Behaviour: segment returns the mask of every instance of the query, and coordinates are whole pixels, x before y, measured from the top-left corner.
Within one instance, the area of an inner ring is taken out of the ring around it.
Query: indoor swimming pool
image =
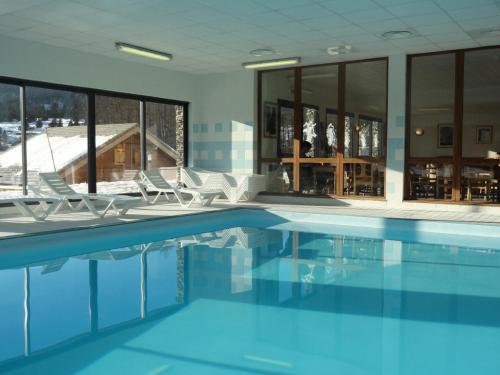
[[[150,232],[122,230],[123,226],[105,228],[89,242],[80,241],[76,232],[50,234],[52,244],[35,236],[2,242],[0,257],[0,372],[8,374],[407,374],[495,374],[500,367],[500,283],[500,242],[473,237],[447,244],[397,238],[388,231],[350,227],[330,226],[330,230],[296,222],[267,223],[263,220],[247,220],[248,226],[227,226],[233,213],[203,226],[211,230],[200,231],[200,227]],[[168,219],[152,223],[157,229],[169,224]],[[114,239],[103,234],[120,232]],[[22,245],[13,249],[16,240]]]

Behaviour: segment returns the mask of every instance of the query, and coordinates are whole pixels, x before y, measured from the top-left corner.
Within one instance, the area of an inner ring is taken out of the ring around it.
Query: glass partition
[[[385,60],[346,64],[346,111],[345,134],[345,159],[364,159],[367,163],[350,163],[344,164],[344,195],[383,197],[385,193],[385,144],[387,85],[387,65]]]
[[[465,158],[500,159],[500,69],[497,68],[500,60],[500,49],[487,49],[485,50],[469,51],[464,54],[464,87],[462,155]]]
[[[302,163],[300,172],[301,182],[301,194],[326,195],[332,195],[335,193],[336,175],[336,166],[331,164],[308,164]]]
[[[453,164],[429,163],[423,163],[421,164],[411,164],[408,169],[409,173],[409,195],[411,199],[443,199],[450,200],[452,197],[453,171]]]
[[[125,193],[137,190],[133,181],[137,178],[141,167],[139,114],[140,108],[139,100],[118,97],[97,95],[95,99],[96,105],[96,170],[97,192],[102,193]]]
[[[4,194],[8,194],[13,192],[22,193],[22,165],[21,142],[20,102],[20,90],[19,86],[4,84],[0,84],[0,197]]]
[[[283,182],[282,166],[287,164],[286,187],[277,187],[275,176],[268,189],[273,192],[292,192],[307,195],[354,195],[383,197],[385,193],[384,187],[386,135],[387,79],[387,58],[368,61],[306,66],[301,68],[261,72],[259,78],[262,113],[260,118],[261,150],[260,148],[261,172],[278,174]],[[367,176],[373,179],[366,183],[370,188],[350,188],[351,182],[356,176],[353,164],[373,163],[371,167],[374,173]],[[294,149],[294,139],[300,143],[300,147]],[[298,117],[294,112],[299,107],[301,113]],[[299,128],[301,133],[298,137],[294,131]],[[300,85],[296,85],[295,79],[300,79]],[[346,180],[344,185],[341,180],[344,176]],[[300,86],[300,93],[294,90]],[[339,115],[344,118],[339,121]]]
[[[407,155],[406,186],[406,199],[436,199],[474,203],[498,203],[498,185],[500,157],[500,71],[497,67],[500,59],[500,49],[494,47],[426,55],[410,56],[410,124],[407,134],[410,146]],[[456,113],[458,109],[463,109],[462,114]]]
[[[500,203],[499,191],[500,187],[500,167],[498,164],[494,165],[489,165],[464,165],[462,169],[461,192],[461,200],[472,202],[495,203]]]
[[[301,73],[302,99],[302,132],[301,157],[321,158],[330,157],[335,157],[338,148],[337,141],[338,127],[337,120],[338,98],[338,65],[326,65],[317,67],[307,67],[303,68]]]
[[[275,158],[289,157],[293,156],[294,122],[294,108],[293,104],[294,96],[294,69],[262,72],[261,83],[261,126],[262,158],[270,159]]]
[[[384,193],[385,177],[385,165],[378,163],[366,163],[362,164],[358,163],[344,164],[344,194],[349,195],[383,197]]]
[[[88,136],[87,95],[82,93],[28,86],[26,90],[27,145],[27,162],[28,183],[36,183],[39,172],[58,172],[68,184],[73,186],[78,191],[87,192],[88,150]]]
[[[438,55],[422,56],[413,58],[411,68],[411,96],[410,139],[410,157],[415,158],[444,158],[453,156],[454,124],[455,67],[455,54],[440,54]]]
[[[293,164],[277,163],[264,163],[262,167],[262,173],[267,176],[267,191],[274,193],[293,193]]]
[[[183,129],[184,124],[184,110],[182,106],[160,103],[146,102],[146,147],[147,169],[160,169],[165,178],[172,180],[176,180],[176,166],[180,156],[178,148],[180,146],[178,143],[177,129]]]

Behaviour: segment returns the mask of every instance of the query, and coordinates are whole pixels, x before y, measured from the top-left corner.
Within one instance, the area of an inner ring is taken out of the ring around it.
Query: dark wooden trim
[[[263,153],[262,146],[262,134],[263,136],[262,127],[263,126],[262,121],[262,72],[258,71],[257,74],[257,118],[256,122],[257,126],[257,140],[256,144],[257,154],[257,173],[260,174],[262,173],[262,151]],[[276,129],[278,133],[279,129]],[[276,136],[278,137],[277,133]]]
[[[337,95],[338,99],[338,109],[337,114],[338,134],[337,156],[336,185],[336,196],[344,196],[344,165],[345,139],[345,119],[346,111],[345,106],[346,102],[345,98],[346,78],[346,63],[341,63],[338,68],[338,91]]]
[[[464,77],[464,52],[460,51],[455,54],[455,85],[454,108],[453,159],[453,178],[452,199],[459,202],[461,194],[462,146],[463,111]]]
[[[318,67],[335,65],[350,64],[367,62],[371,62],[383,60],[388,60],[387,56],[383,57],[379,57],[363,59],[344,61],[346,62],[331,62],[323,63],[308,65],[303,65],[284,67],[275,68],[267,69],[260,69],[256,71],[259,73],[263,73],[280,71],[296,69],[297,68],[303,68]]]
[[[261,158],[261,162],[264,163],[280,163],[293,164],[294,160],[294,158],[292,157],[287,157],[285,158]]]
[[[293,166],[293,176],[294,174],[293,183],[293,188],[294,192],[300,192],[300,170],[299,161],[301,149],[302,133],[302,104],[302,85],[301,78],[302,68],[295,68],[294,73],[294,129],[293,152],[293,157],[294,161]]]
[[[97,182],[97,174],[96,167],[97,169],[96,150],[96,142],[95,138],[96,134],[96,119],[95,92],[87,92],[87,114],[88,118],[87,135],[87,173],[88,193],[97,193],[97,188],[96,186]]]
[[[29,80],[4,76],[0,76],[0,83],[12,84],[22,86],[22,85],[48,89],[78,92],[85,94],[91,91],[96,95],[111,96],[131,99],[142,100],[158,103],[162,103],[176,105],[185,105],[190,102],[163,98],[154,97],[150,96],[137,94],[106,90],[94,88],[63,84],[52,83],[44,81]]]
[[[337,158],[301,158],[303,157],[299,158],[299,163],[302,164],[337,164]]]
[[[500,45],[490,45],[492,46],[471,47],[473,48],[458,49],[446,50],[430,52],[413,54],[409,54],[408,57],[409,58],[427,56],[437,55],[444,54],[448,54],[460,52],[465,52],[481,50],[495,49],[500,48]]]
[[[26,103],[26,87],[22,84],[19,88],[20,119],[21,123],[21,146],[22,178],[22,187],[23,195],[28,195],[28,181],[27,170],[28,156],[27,151],[27,126]]]
[[[415,157],[413,158],[409,158],[408,160],[408,164],[420,164],[424,163],[426,164],[430,163],[441,164],[453,164],[453,157]]]
[[[389,92],[389,58],[387,58],[386,63],[386,86],[385,95],[386,99],[385,104],[385,112],[384,133],[383,137],[384,147],[383,145],[384,153],[383,155],[385,167],[384,174],[384,186],[383,190],[384,194],[384,198],[387,198],[387,184],[388,180],[387,175],[388,175],[387,170],[387,164],[388,142],[388,114]],[[403,173],[403,180],[404,178],[404,171]]]
[[[140,99],[139,106],[139,118],[140,144],[141,166],[141,170],[144,171],[147,169],[147,140],[146,117],[146,102]]]
[[[187,104],[183,106],[183,158],[183,166],[188,168],[189,164],[189,130],[188,132],[189,126],[189,104]]]
[[[26,102],[25,93],[26,87],[32,87],[81,93],[87,95],[88,104],[87,113],[88,120],[87,135],[88,139],[87,142],[88,152],[87,171],[88,193],[96,193],[96,161],[95,126],[96,122],[95,105],[95,95],[116,97],[126,99],[130,99],[161,104],[174,105],[182,106],[184,113],[184,159],[187,166],[188,154],[188,124],[189,102],[154,97],[99,89],[68,85],[51,83],[42,81],[27,80],[18,78],[0,76],[0,83],[15,85],[19,86],[21,91],[20,103],[22,114],[21,118],[24,118],[24,123],[26,122]],[[26,160],[23,160],[23,169],[27,168],[26,134],[21,131],[23,153],[26,153]],[[27,171],[23,175],[23,193],[27,195]],[[23,127],[23,120],[20,125]]]

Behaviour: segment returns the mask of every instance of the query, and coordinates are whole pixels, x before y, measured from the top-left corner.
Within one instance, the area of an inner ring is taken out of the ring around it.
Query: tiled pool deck
[[[11,213],[3,214],[0,209],[0,238],[74,228],[86,228],[104,225],[123,223],[146,219],[175,216],[237,208],[257,208],[306,213],[335,214],[420,220],[458,221],[463,222],[498,224],[500,227],[500,208],[498,214],[475,212],[456,212],[435,210],[431,211],[419,209],[364,208],[345,206],[332,206],[298,205],[254,202],[250,203],[231,204],[220,201],[214,203],[212,207],[205,208],[197,207],[185,209],[174,203],[162,203],[154,205],[146,205],[131,209],[127,215],[122,217],[108,216],[102,219],[97,219],[88,213],[62,213],[50,216],[45,222],[35,222],[30,218]]]

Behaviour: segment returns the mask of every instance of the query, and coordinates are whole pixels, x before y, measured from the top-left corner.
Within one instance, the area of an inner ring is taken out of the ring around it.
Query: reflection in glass
[[[319,122],[319,109],[309,106],[303,106],[302,112],[303,114],[303,123],[301,151],[301,157],[311,157],[320,156],[321,152],[320,140],[318,136],[318,131],[323,136],[322,128]]]
[[[332,109],[327,109],[326,120],[326,153],[326,157],[334,157],[337,155],[338,143],[338,118],[337,111]]]
[[[262,173],[268,176],[267,181],[268,181],[267,190],[268,192],[281,193],[288,193],[293,192],[293,164],[271,163],[263,163],[262,168]]]
[[[454,115],[455,79],[455,53],[413,57],[411,61],[411,98],[410,157],[441,157],[452,156],[453,135],[445,129],[453,127]],[[417,129],[421,130],[421,135],[416,135]]]
[[[344,158],[350,158],[355,156],[354,150],[355,140],[356,129],[355,128],[355,118],[354,114],[350,113],[346,114],[344,122]]]
[[[409,199],[451,199],[452,194],[453,174],[453,166],[450,164],[426,163],[428,164],[414,164],[409,166]]]
[[[293,104],[294,96],[293,92],[294,82],[294,69],[284,70],[263,72],[261,76],[261,128],[261,150],[263,158],[272,158],[292,156],[293,152],[294,127],[293,108]]]
[[[302,103],[302,138],[301,157],[331,157],[335,156],[337,147],[336,136],[337,125],[336,110],[338,107],[338,65],[326,65],[324,66],[305,67],[301,69]]]
[[[177,128],[180,132],[184,127],[184,111],[182,106],[160,103],[146,102],[146,137],[147,143],[146,147],[147,159],[147,169],[168,168],[175,170],[179,156],[177,141]],[[175,176],[164,176],[168,179],[173,179]]]
[[[14,85],[0,84],[0,194],[14,190],[19,193],[22,193],[22,168],[21,161],[22,161],[20,144],[21,140],[20,105],[20,88]]]
[[[294,110],[293,103],[288,101],[279,100],[278,103],[278,157],[292,157],[293,155],[294,125]]]
[[[344,164],[344,194],[349,195],[371,196],[384,197],[385,173],[385,167],[383,164],[375,163],[368,163],[364,164]]]
[[[306,194],[330,195],[335,193],[335,174],[336,168],[334,165],[322,164],[301,164],[300,174],[301,186],[301,193]]]
[[[462,148],[462,156],[467,157],[475,157],[485,159],[500,159],[500,72],[497,68],[500,60],[500,48],[488,49],[465,52],[464,63],[464,100]]]
[[[382,60],[351,63],[346,64],[346,87],[345,91],[346,109],[346,114],[353,115],[349,122],[345,126],[345,157],[384,157],[383,140],[385,127],[387,92],[387,61]]]
[[[140,151],[139,104],[139,100],[97,95],[95,98],[96,104],[96,164],[97,192],[102,193],[125,193],[136,190],[133,181],[138,178],[141,160]]]
[[[461,200],[470,201],[478,201],[494,203],[500,203],[499,191],[500,187],[499,183],[500,179],[500,165],[467,165],[462,168]]]

